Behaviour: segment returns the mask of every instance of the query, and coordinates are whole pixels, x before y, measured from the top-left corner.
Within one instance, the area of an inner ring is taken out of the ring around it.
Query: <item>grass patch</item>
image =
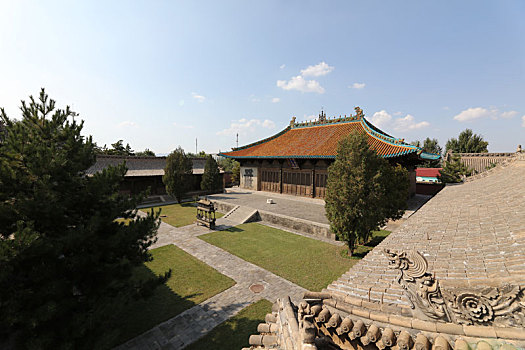
[[[143,211],[148,212],[152,209],[156,212],[160,207],[161,211],[161,220],[166,223],[175,227],[180,227],[189,225],[193,223],[196,219],[196,214],[197,210],[192,201],[187,203],[177,204],[173,204],[161,206],[156,206],[140,209]],[[216,218],[221,218],[224,214],[216,212]]]
[[[311,291],[319,291],[338,278],[358,261],[355,259],[347,259],[342,257],[340,253],[341,247],[259,224],[255,223],[248,223],[226,230],[203,235],[197,237],[209,243],[219,247],[245,260],[255,264],[268,270]]]
[[[152,278],[153,274],[160,275],[172,268],[172,275],[166,283],[156,288],[152,296],[145,300],[138,300],[130,303],[120,317],[122,323],[119,327],[121,335],[118,343],[122,343],[150,329],[160,323],[175,316],[183,311],[192,307],[227,289],[235,284],[233,280],[173,245],[169,245],[151,250],[154,260],[136,269],[134,277],[140,279]]]
[[[249,347],[248,340],[250,335],[257,333],[257,325],[264,321],[266,314],[271,312],[272,304],[268,301],[263,299],[243,309],[235,316],[214,328],[211,332],[186,348],[189,350],[209,350],[207,349],[221,350],[240,349],[244,347]]]

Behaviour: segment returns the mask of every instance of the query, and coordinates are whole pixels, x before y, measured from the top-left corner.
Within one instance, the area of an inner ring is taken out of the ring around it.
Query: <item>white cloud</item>
[[[521,117],[522,121],[522,127],[524,127],[525,129],[525,115]]]
[[[510,119],[516,116],[519,113],[516,111],[508,111],[506,112],[502,112],[500,116],[502,118],[506,119]]]
[[[262,121],[259,119],[249,119],[243,118],[239,120],[231,123],[229,128],[223,130],[216,133],[218,135],[234,135],[238,133],[242,135],[246,135],[246,134],[255,132],[259,128],[274,129],[276,125],[273,121],[266,119]]]
[[[412,115],[408,114],[404,117],[396,118],[394,122],[394,129],[398,131],[403,131],[414,130],[423,128],[427,127],[431,124],[425,121],[424,121],[417,123],[416,124],[415,119]]]
[[[314,66],[309,66],[301,71],[301,74],[293,77],[288,81],[284,80],[278,80],[276,84],[279,87],[285,90],[297,90],[303,92],[315,92],[321,94],[325,93],[325,89],[320,85],[318,81],[314,80],[307,80],[303,77],[313,76],[314,77],[323,76],[329,73],[334,70],[334,67],[327,64],[324,61]]]
[[[132,121],[124,121],[120,123],[119,122],[118,127],[123,128],[134,128],[138,127],[137,123],[136,123]]]
[[[303,92],[315,92],[321,94],[325,93],[325,89],[320,85],[318,81],[314,80],[306,80],[300,75],[293,77],[288,81],[282,80],[277,80],[277,86],[285,90],[297,90]]]
[[[187,129],[192,129],[195,127],[191,125],[180,125],[175,122],[174,121],[173,126],[174,126],[178,128]]]
[[[496,120],[501,118],[506,119],[510,119],[518,115],[518,111],[506,111],[500,112],[497,108],[491,107],[493,108],[488,109],[481,107],[477,107],[473,108],[469,108],[460,112],[460,113],[453,117],[453,119],[462,122],[466,122],[475,120],[479,119],[490,118]]]
[[[349,86],[349,88],[358,89],[362,89],[367,85],[364,83],[358,83],[357,82],[353,83],[353,84]]]
[[[370,119],[371,123],[377,127],[382,128],[392,128],[397,131],[406,131],[415,130],[427,127],[431,124],[426,121],[416,122],[415,117],[409,114],[404,117],[394,118],[387,112],[385,110],[381,110],[381,111],[374,113]]]
[[[391,122],[392,116],[385,111],[386,110],[381,110],[381,111],[374,113],[371,119],[372,124],[380,128],[385,126]]]
[[[194,92],[192,92],[192,97],[197,100],[197,101],[201,103],[205,101],[206,97],[198,94]]]
[[[266,128],[271,129],[275,128],[275,123],[273,121],[266,119],[265,119],[262,124],[263,127]]]
[[[323,62],[320,63],[314,66],[309,66],[305,69],[301,70],[301,74],[303,77],[312,76],[314,77],[323,76],[329,73],[334,70],[334,67],[329,65],[323,61]]]
[[[276,97],[272,98],[271,101],[272,103],[276,103],[280,102],[280,98]]]
[[[285,63],[284,65],[283,63],[279,68],[282,70],[286,67]]]
[[[469,108],[461,112],[452,119],[462,122],[474,120],[493,116],[497,112],[494,110],[489,110],[481,107],[478,107],[474,108]]]

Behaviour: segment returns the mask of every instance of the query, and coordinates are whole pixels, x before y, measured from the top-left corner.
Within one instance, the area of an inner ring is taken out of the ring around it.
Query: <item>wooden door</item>
[[[326,185],[328,174],[325,172],[320,172],[316,171],[315,178],[315,197],[321,198],[325,198],[326,194]]]
[[[261,191],[275,192],[279,193],[280,191],[280,173],[279,169],[273,169],[269,168],[271,169],[261,169]]]

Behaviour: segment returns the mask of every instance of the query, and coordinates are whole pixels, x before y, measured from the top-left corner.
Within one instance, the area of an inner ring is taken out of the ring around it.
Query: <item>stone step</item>
[[[258,220],[258,211],[252,208],[246,207],[236,206],[229,212],[226,215],[222,216],[235,224],[235,225],[239,225],[245,223]]]

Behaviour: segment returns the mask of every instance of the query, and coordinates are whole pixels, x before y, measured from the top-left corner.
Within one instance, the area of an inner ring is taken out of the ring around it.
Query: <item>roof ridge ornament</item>
[[[326,115],[322,109],[321,112],[319,115],[319,122],[321,123],[325,123],[326,121]]]
[[[364,116],[363,110],[358,106],[357,105],[354,109],[356,113],[355,117],[358,119],[362,119]]]

